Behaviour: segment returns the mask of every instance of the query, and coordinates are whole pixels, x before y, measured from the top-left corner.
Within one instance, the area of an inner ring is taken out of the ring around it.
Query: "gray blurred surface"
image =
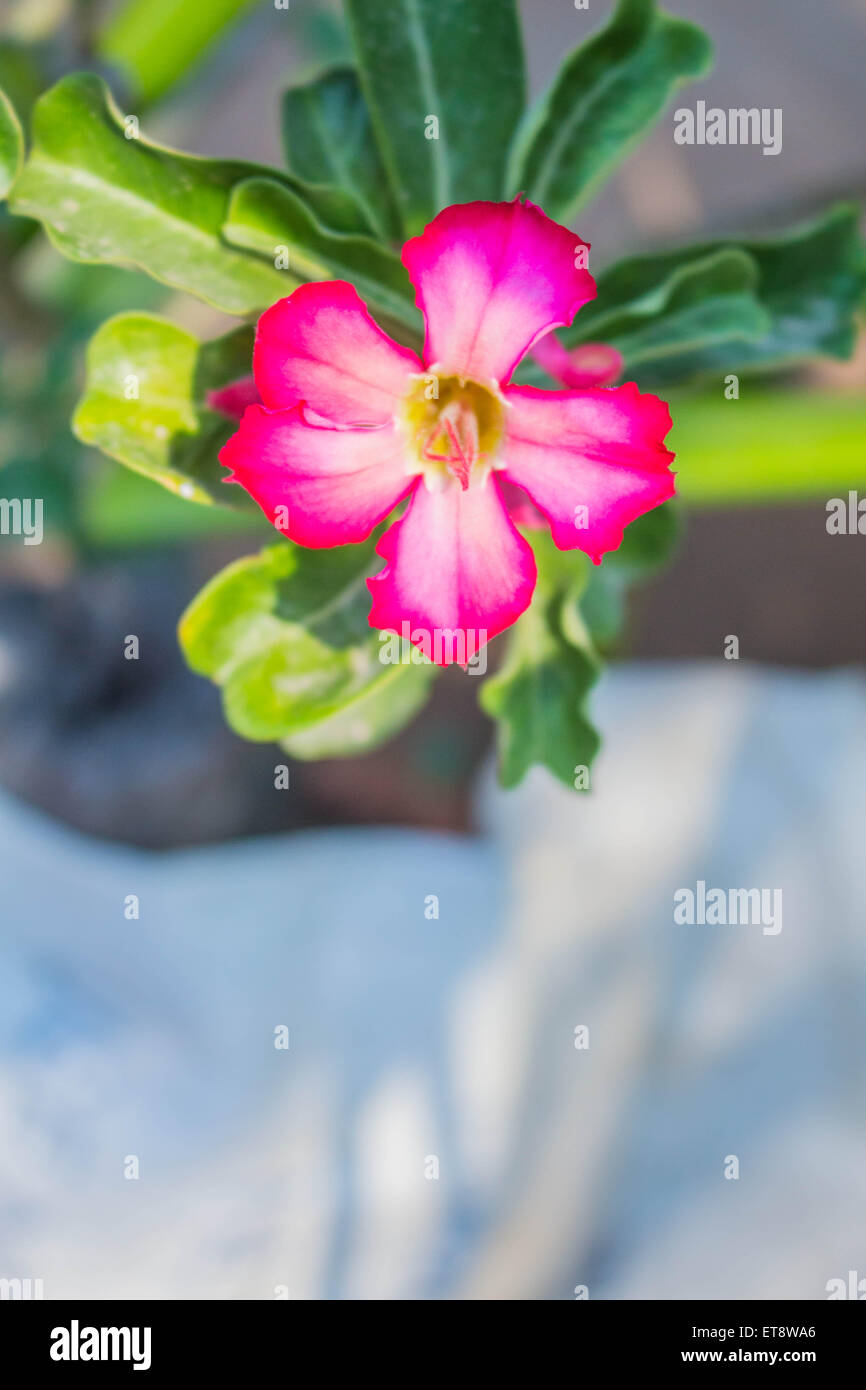
[[[485,788],[480,842],[397,831],[337,830],[157,856],[87,842],[5,799],[0,804],[0,1056],[0,1276],[42,1278],[49,1297],[271,1298],[280,1284],[294,1297],[570,1298],[580,1283],[595,1297],[825,1298],[827,1281],[864,1267],[866,1167],[862,829],[866,796],[866,710],[861,677],[772,675],[723,661],[701,667],[618,671],[603,687],[597,717],[608,738],[590,798],[565,791],[541,772],[514,794]],[[782,889],[782,931],[766,936],[759,926],[676,926],[673,893],[703,878],[709,886]],[[140,896],[140,920],[124,919],[124,897]],[[274,1027],[290,1027],[290,1050],[274,1050]],[[576,1026],[590,1028],[589,1050],[574,1049]],[[128,1155],[140,1160],[139,1180],[123,1178]],[[439,896],[439,919],[424,917],[428,894]],[[740,1160],[739,1180],[723,1177],[731,1154]]]

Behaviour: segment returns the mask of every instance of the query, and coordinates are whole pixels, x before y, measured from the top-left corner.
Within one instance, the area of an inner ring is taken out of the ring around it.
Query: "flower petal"
[[[373,600],[370,625],[410,637],[436,664],[469,663],[486,642],[515,621],[530,603],[537,575],[533,552],[508,517],[495,476],[489,475],[485,481],[465,490],[454,484],[433,492],[421,481],[406,512],[381,538],[376,551],[386,559],[385,569],[367,581]]]
[[[620,546],[625,525],[674,495],[674,476],[668,467],[674,456],[662,443],[672,423],[667,405],[654,395],[642,395],[632,382],[616,389],[598,388],[579,391],[547,392],[530,387],[511,387],[505,392],[508,405],[502,476],[524,488],[534,503],[549,519],[554,542],[561,549],[581,548],[598,563],[604,553]]]
[[[406,375],[424,370],[416,354],[392,341],[375,323],[353,286],[343,281],[309,283],[299,287],[292,295],[277,302],[260,317],[257,328],[253,363],[255,380],[265,407],[282,410],[304,401],[316,415],[334,424],[379,425],[391,419],[408,385]]]
[[[500,472],[498,482],[503,500],[509,515],[516,526],[531,529],[544,529],[548,526],[546,519],[533,504],[524,490],[506,479]]]
[[[390,424],[372,429],[337,428],[309,423],[302,406],[271,412],[260,406],[250,406],[245,412],[239,428],[220,452],[220,461],[233,472],[224,481],[240,483],[250,494],[275,526],[295,541],[311,547],[327,547],[363,541],[418,480],[408,473],[403,438]]]
[[[532,350],[532,356],[550,376],[568,388],[579,389],[609,385],[619,377],[623,368],[623,358],[616,348],[603,343],[585,343],[571,349],[566,348],[552,332],[540,340]]]
[[[422,234],[406,242],[401,258],[416,289],[416,300],[426,320],[425,362],[444,373],[506,383],[516,365],[537,339],[555,326],[569,324],[580,307],[596,295],[595,282],[587,270],[576,266],[590,248],[578,236],[552,221],[532,203],[515,200],[507,203],[480,202],[451,206],[439,213]]]

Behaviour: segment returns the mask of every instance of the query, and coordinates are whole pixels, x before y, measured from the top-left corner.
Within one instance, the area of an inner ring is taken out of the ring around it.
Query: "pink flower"
[[[427,326],[423,359],[383,334],[350,284],[341,281],[306,284],[265,312],[258,323],[253,366],[262,405],[248,405],[238,428],[219,458],[278,528],[303,546],[324,547],[360,542],[405,498],[410,504],[377,543],[386,565],[367,582],[372,596],[370,626],[405,635],[443,665],[441,633],[457,634],[463,662],[520,616],[530,603],[536,580],[535,558],[508,508],[530,501],[546,519],[559,549],[581,548],[596,561],[620,544],[625,525],[673,495],[672,454],[662,444],[671,422],[666,404],[629,383],[616,389],[594,387],[550,392],[509,383],[520,360],[554,327],[568,324],[597,291],[585,263],[588,245],[527,201],[449,206],[403,248],[403,258]]]
[[[551,377],[570,388],[582,388],[611,385],[619,376],[624,368],[621,354],[612,346],[602,343],[585,343],[568,350],[553,332],[538,341],[532,350],[532,356]]]

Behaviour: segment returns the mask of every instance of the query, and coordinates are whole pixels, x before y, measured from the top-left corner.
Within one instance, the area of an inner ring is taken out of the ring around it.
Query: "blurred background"
[[[479,712],[473,679],[449,671],[429,706],[399,739],[363,759],[293,765],[291,792],[274,789],[275,748],[244,743],[225,727],[216,690],[186,670],[174,637],[178,616],[211,573],[266,540],[268,529],[186,504],[77,443],[67,423],[82,387],[85,341],[111,312],[153,308],[205,337],[226,330],[223,315],[134,273],[62,261],[35,226],[4,213],[0,229],[0,493],[45,498],[45,543],[0,539],[0,1278],[43,1277],[47,1296],[480,1298],[634,1297],[825,1298],[826,1281],[866,1267],[863,806],[866,766],[862,536],[828,536],[825,510],[834,457],[851,486],[866,482],[866,347],[849,364],[816,363],[773,378],[741,378],[739,401],[725,401],[722,378],[671,394],[680,479],[735,465],[740,474],[790,450],[801,484],[758,486],[746,506],[686,485],[675,562],[629,598],[628,620],[595,704],[605,743],[589,798],[575,798],[539,770],[512,794],[495,788],[491,727]],[[865,0],[792,7],[783,0],[672,0],[669,8],[704,25],[717,45],[715,71],[683,93],[682,102],[784,108],[783,152],[675,146],[668,112],[579,221],[597,264],[672,243],[774,231],[866,190],[863,148]],[[194,62],[183,61],[183,41],[149,57],[146,90],[135,76],[135,33],[119,24],[108,55],[96,39],[115,6],[67,0],[1,0],[0,81],[23,111],[50,81],[77,66],[103,71],[121,101],[134,90],[146,134],[182,149],[280,164],[278,104],[282,88],[348,52],[338,6],[308,0],[238,5],[236,21]],[[522,0],[531,89],[541,91],[566,53],[610,13],[606,0]],[[671,895],[697,882],[783,889],[784,928],[675,926]],[[140,634],[140,661],[117,660],[126,632]],[[722,658],[727,635],[739,636],[740,661]]]

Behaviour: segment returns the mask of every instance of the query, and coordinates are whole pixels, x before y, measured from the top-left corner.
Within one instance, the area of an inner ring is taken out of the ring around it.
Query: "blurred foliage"
[[[132,0],[118,8],[99,35],[96,47],[100,56],[124,69],[130,79],[131,91],[137,102],[149,103],[160,97],[201,60],[210,48],[254,1],[250,0],[155,0]]]
[[[726,400],[721,391],[673,400],[674,427],[668,440],[679,458],[678,492],[685,505],[736,505],[825,498],[851,488],[863,488],[866,478],[863,442],[866,437],[866,402],[860,394],[832,394],[792,390],[782,395],[755,380],[742,390],[738,401]]]
[[[17,178],[23,160],[24,150],[24,138],[21,124],[12,103],[4,93],[0,90],[0,197],[6,196]]]

